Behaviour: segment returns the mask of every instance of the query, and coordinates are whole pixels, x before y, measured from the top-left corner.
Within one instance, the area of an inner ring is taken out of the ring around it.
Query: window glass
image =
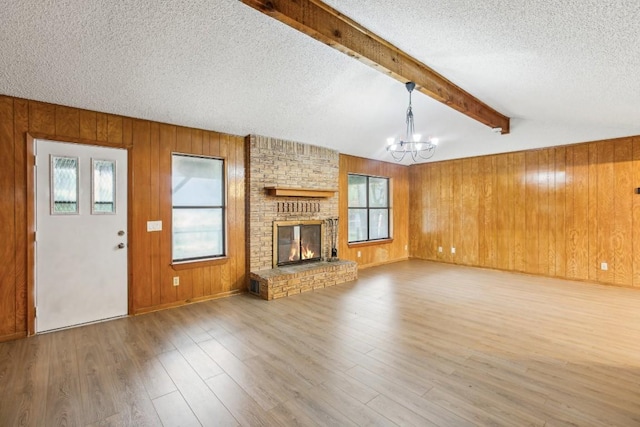
[[[377,177],[363,175],[349,174],[348,179],[348,213],[349,217],[348,230],[348,242],[361,242],[373,240],[388,239],[390,234],[389,178]]]
[[[173,193],[173,206],[221,206],[223,195],[223,179],[222,169],[223,161],[219,159],[175,155],[173,163],[172,183]]]
[[[78,158],[73,157],[51,156],[51,214],[78,214]]]
[[[108,160],[98,160],[92,159],[92,166],[93,171],[92,178],[92,213],[115,213],[115,191],[116,185],[115,162]]]
[[[388,225],[389,227],[388,209],[369,209],[369,239],[372,240],[388,238],[389,236],[389,232]]]
[[[360,175],[348,175],[348,189],[349,207],[367,207],[367,177]]]
[[[384,178],[369,177],[369,207],[388,207],[388,179]]]
[[[223,253],[223,214],[222,209],[173,209],[173,234],[174,238],[173,245],[174,260],[196,259],[220,255]]]
[[[172,226],[173,242],[173,260],[177,262],[198,260],[224,256],[225,250],[224,161],[220,159],[174,154],[172,164],[172,194],[173,216]]]
[[[349,223],[348,232],[349,242],[362,241],[367,240],[367,209],[349,209]]]

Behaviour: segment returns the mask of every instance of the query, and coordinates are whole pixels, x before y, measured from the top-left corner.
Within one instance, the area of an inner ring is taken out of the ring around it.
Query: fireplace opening
[[[300,223],[292,224],[288,222],[285,224],[274,224],[274,237],[275,265],[280,266],[321,260],[322,244],[322,221],[311,221],[308,223]]]

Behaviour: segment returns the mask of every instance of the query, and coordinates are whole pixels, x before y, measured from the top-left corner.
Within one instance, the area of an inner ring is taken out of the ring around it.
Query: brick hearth
[[[271,300],[336,285],[357,279],[357,263],[350,261],[323,262],[325,261],[268,269],[250,273],[252,291],[267,300]]]

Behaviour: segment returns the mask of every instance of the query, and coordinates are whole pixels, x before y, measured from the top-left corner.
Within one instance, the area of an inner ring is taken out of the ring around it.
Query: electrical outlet
[[[608,270],[608,264],[606,262],[602,262],[600,268],[601,266],[601,270],[606,271]]]
[[[443,252],[443,247],[441,246],[438,247],[438,252],[441,253]]]
[[[404,249],[406,250],[404,251],[408,250],[408,245],[405,245]]]
[[[179,286],[180,282],[180,280],[179,276],[175,276],[174,278],[173,276],[173,286]]]
[[[357,251],[357,257],[360,258],[361,256],[361,251]]]
[[[456,248],[454,247],[451,248],[451,253],[454,254],[456,253]]]

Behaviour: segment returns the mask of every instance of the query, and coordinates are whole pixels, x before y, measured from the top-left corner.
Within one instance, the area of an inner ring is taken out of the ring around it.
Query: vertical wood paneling
[[[54,105],[37,102],[29,102],[29,131],[39,133],[52,135],[56,135],[55,114],[55,107]]]
[[[60,106],[55,106],[55,122],[56,134],[63,137],[67,137],[78,138],[80,135],[80,114],[79,110],[72,108]]]
[[[80,133],[80,138],[88,140],[97,140],[97,113],[91,111],[81,110],[79,111]]]
[[[589,234],[588,230],[589,218],[589,199],[588,195],[589,179],[589,144],[578,144],[574,151],[574,197],[575,216],[576,220],[574,224],[577,237],[575,254],[576,254],[578,278],[582,280],[588,280],[588,270]]]
[[[551,251],[549,247],[549,226],[550,222],[549,189],[549,149],[538,150],[537,194],[538,198],[537,205],[538,217],[538,265],[537,274],[549,275],[549,255]]]
[[[408,258],[409,232],[409,168],[405,166],[340,154],[339,159],[339,240],[338,253],[340,258],[358,262],[360,268]],[[352,245],[347,244],[348,226],[348,173],[356,173],[377,176],[387,177],[391,179],[392,234],[393,241],[386,241],[378,244]],[[414,229],[421,229],[421,223],[414,224]],[[362,253],[360,257],[356,256],[358,252]]]
[[[172,186],[171,178],[172,154],[176,149],[176,127],[163,124],[160,126],[159,139],[159,191],[162,196],[159,201],[160,205],[159,219],[163,224],[163,231],[160,236],[160,246],[162,255],[160,262],[160,276],[158,282],[152,284],[153,290],[154,304],[166,304],[177,300],[177,291],[172,282],[174,276],[181,276],[171,267],[172,257],[172,206],[171,202]]]
[[[12,335],[16,333],[16,261],[15,257],[16,243],[16,221],[14,208],[15,200],[15,190],[14,181],[15,167],[14,160],[15,156],[13,139],[14,135],[14,102],[12,98],[6,97],[0,97],[0,160],[4,163],[0,169],[0,234],[3,240],[0,250],[0,258],[3,264],[2,271],[0,275],[0,335]]]
[[[438,238],[439,244],[443,250],[440,254],[440,259],[448,262],[452,261],[450,249],[453,245],[452,226],[453,219],[451,214],[452,212],[452,171],[453,162],[444,162],[439,165],[441,178],[440,197],[440,208],[439,223],[440,229]]]
[[[96,113],[96,140],[100,142],[108,142],[108,118],[107,114],[101,113]]]
[[[149,152],[149,169],[150,173],[149,188],[149,208],[148,215],[150,220],[160,220],[160,179],[160,124],[151,122],[150,127]],[[151,276],[150,289],[150,297],[151,305],[158,305],[160,301],[159,285],[161,278],[162,262],[161,233],[155,232],[147,233],[149,241]],[[111,117],[108,119],[109,130],[116,127],[112,123]],[[122,128],[120,123],[120,134]],[[109,138],[112,138],[110,131]]]
[[[496,213],[495,209],[499,208],[495,202],[494,193],[497,182],[495,156],[487,156],[479,158],[479,171],[477,178],[481,186],[479,194],[478,205],[479,221],[478,240],[478,256],[476,260],[476,265],[483,265],[495,268],[497,263],[496,255],[497,253],[497,238]]]
[[[540,268],[538,255],[539,251],[539,220],[541,215],[538,197],[538,190],[539,170],[538,157],[539,151],[526,151],[525,156],[525,209],[524,214],[525,218],[524,239],[524,271],[535,274],[539,273]]]
[[[245,224],[246,219],[244,207],[245,207],[245,196],[246,198],[245,187],[246,183],[245,178],[245,146],[245,139],[241,137],[235,137],[236,155],[236,200],[233,215],[235,219],[235,226],[233,230],[237,246],[234,258],[236,261],[236,280],[235,289],[246,290],[247,282],[247,260],[245,248],[246,237]]]
[[[555,224],[554,230],[555,234],[555,275],[561,277],[565,277],[566,273],[566,242],[565,225],[566,203],[566,150],[564,147],[554,148],[555,156]]]
[[[215,265],[209,267],[211,281],[209,284],[210,290],[210,294],[215,294],[222,291],[222,265]],[[221,157],[220,144],[221,134],[217,133],[209,133],[209,155],[215,157]]]
[[[632,275],[632,234],[633,220],[631,215],[634,195],[632,179],[633,170],[632,165],[632,157],[633,151],[632,140],[628,138],[615,142],[614,149],[614,225],[612,234],[613,244],[613,257],[615,265],[614,272],[614,283],[626,286],[631,286],[633,282]]]
[[[459,213],[457,226],[455,228],[458,232],[455,238],[458,246],[456,254],[456,259],[460,262],[467,265],[478,265],[479,237],[479,231],[480,225],[484,222],[484,218],[477,214],[479,206],[479,199],[481,198],[483,183],[479,178],[479,158],[470,158],[458,163],[459,167],[456,173],[456,179],[460,179],[460,183],[454,183],[454,187],[458,193],[456,199],[460,204],[454,209]]]
[[[433,223],[436,228],[430,231],[434,247],[443,246],[444,254],[429,250],[430,234],[417,232],[427,214],[413,211],[410,221],[411,237],[419,240],[411,245],[413,257],[582,280],[589,280],[625,286],[640,286],[640,197],[633,192],[640,184],[640,143],[638,137],[609,140],[552,148],[411,166],[411,197],[413,207],[429,211],[433,199],[438,217]],[[454,257],[449,253],[452,244],[458,244],[458,252]],[[608,270],[601,270],[600,262],[607,262]],[[473,253],[477,236],[477,259]],[[476,192],[477,198],[469,197]]]
[[[597,211],[594,218],[609,218],[612,220],[604,221],[594,221],[596,234],[595,244],[596,250],[596,259],[592,260],[590,267],[596,270],[596,276],[591,278],[606,283],[613,283],[615,263],[613,256],[612,235],[614,223],[614,170],[613,166],[614,152],[614,147],[613,142],[608,141],[598,144],[589,144],[597,148],[597,157],[591,163],[596,174],[597,178],[597,196],[599,203],[596,204]],[[601,270],[599,267],[602,262],[608,263],[609,270]]]
[[[453,237],[451,246],[456,248],[456,253],[449,252],[450,261],[456,263],[462,263],[462,252],[464,252],[464,223],[463,196],[464,192],[463,183],[463,160],[453,160],[451,163],[451,188],[450,186],[451,202],[450,233]],[[457,249],[463,249],[461,252]]]
[[[134,187],[135,203],[129,208],[134,218],[133,225],[134,229],[130,233],[132,241],[129,249],[133,251],[132,259],[136,261],[132,265],[134,281],[133,286],[133,297],[134,307],[152,307],[151,291],[152,287],[151,238],[146,229],[146,223],[150,216],[151,191],[150,186],[151,181],[150,156],[151,151],[150,130],[150,122],[135,119],[133,123],[133,138],[136,143],[131,154],[133,158],[132,165],[134,169]]]
[[[495,196],[494,198],[496,209],[495,208],[496,235],[484,237],[496,240],[496,268],[510,270],[514,269],[514,252],[513,248],[514,230],[514,212],[513,191],[512,164],[513,154],[509,154],[501,156],[496,156],[496,181]]]
[[[229,237],[235,241],[227,258],[217,263],[201,265],[197,263],[175,271],[171,265],[171,153],[177,151],[194,154],[220,155],[220,134],[210,131],[202,131],[38,102],[0,96],[0,232],[4,238],[0,252],[5,266],[0,277],[0,341],[27,334],[28,297],[33,291],[27,288],[28,267],[27,255],[34,245],[27,240],[29,225],[27,214],[27,178],[26,137],[28,132],[53,140],[129,148],[129,185],[130,311],[134,313],[152,310],[193,300],[213,297],[224,291],[235,292],[244,288],[245,271],[244,222],[244,173],[243,138],[226,136],[225,153],[230,163],[228,216],[229,220]],[[163,220],[162,232],[147,233],[146,222],[152,220]],[[172,287],[172,276],[181,276],[181,287]],[[178,151],[176,135],[180,128],[181,144]]]
[[[122,143],[122,136],[123,118],[119,116],[109,115],[107,117],[107,141],[111,143],[118,144]]]
[[[525,271],[525,257],[527,256],[525,246],[526,242],[525,201],[526,169],[525,168],[525,157],[524,153],[513,153],[513,176],[512,174],[513,188],[514,222],[514,236],[513,240],[514,256],[514,269],[517,271]]]
[[[220,156],[225,159],[227,167],[227,178],[229,175],[229,139],[227,135],[220,135]],[[228,262],[220,266],[221,286],[220,291],[224,292],[228,286],[229,279],[231,272],[232,267]],[[229,241],[228,246],[229,250],[233,249],[233,242]]]
[[[632,143],[632,185],[634,193],[632,199],[632,231],[631,235],[632,239],[632,285],[640,287],[640,194],[635,193],[636,189],[640,188],[640,137],[634,137]]]
[[[16,298],[16,309],[15,330],[18,334],[24,330],[27,320],[27,314],[33,310],[26,304],[34,305],[27,284],[27,212],[27,194],[25,185],[16,185],[14,189],[15,199],[15,276]],[[15,183],[26,183],[27,178],[26,173],[27,152],[26,137],[25,133],[29,125],[28,118],[29,108],[27,100],[14,99],[14,145]]]

